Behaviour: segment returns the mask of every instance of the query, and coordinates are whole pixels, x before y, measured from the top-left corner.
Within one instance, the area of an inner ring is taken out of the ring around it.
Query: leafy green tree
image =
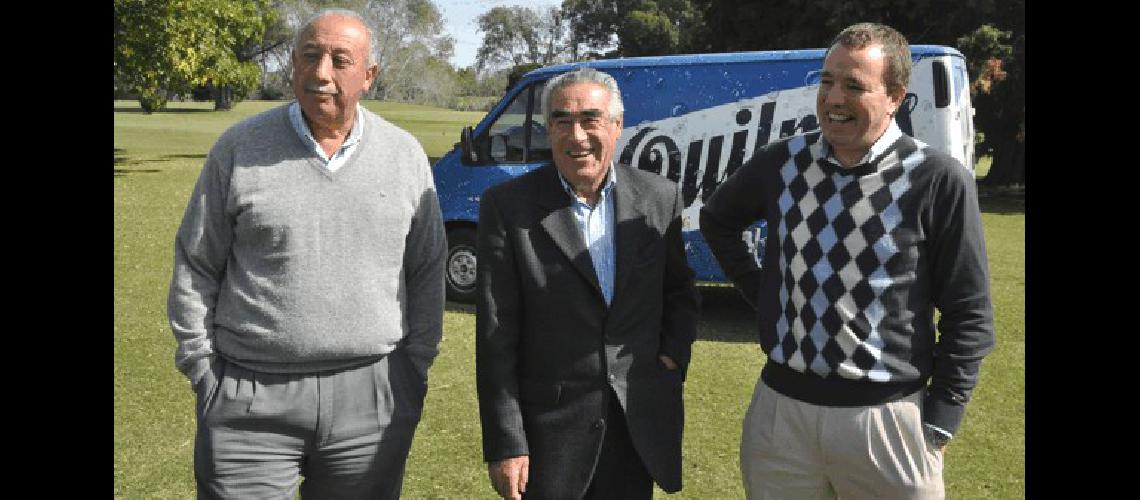
[[[445,25],[441,11],[431,0],[367,0],[357,11],[362,12],[374,31],[373,48],[380,69],[371,97],[375,99],[417,101],[415,95],[432,96],[430,104],[440,104],[435,96],[441,96],[454,91],[455,77],[453,70],[442,71],[454,50],[454,38],[445,34]]]
[[[619,3],[615,0],[563,0],[562,7],[563,14],[569,23],[571,56],[574,60],[578,60],[581,55],[589,54],[594,55],[602,55],[615,45],[616,36],[620,23],[621,16],[625,11],[619,12]],[[585,51],[580,52],[580,46],[586,47]]]
[[[707,48],[702,7],[690,0],[563,0],[562,9],[569,22],[576,56],[578,43],[587,46],[587,53],[602,54],[607,57],[622,57],[700,52]],[[618,47],[607,52],[608,48],[613,46],[615,33]]]
[[[170,95],[189,93],[194,86],[209,85],[222,90],[225,99],[216,102],[216,109],[228,109],[226,104],[243,97],[257,86],[260,78],[260,67],[252,60],[263,41],[267,29],[275,20],[275,12],[269,0],[115,0],[115,80],[127,90],[138,95],[142,108],[148,113],[163,108]]]
[[[506,85],[503,90],[504,92],[508,91],[527,73],[535,69],[542,67],[543,65],[539,63],[524,63],[511,68],[507,75]]]
[[[163,108],[167,101],[169,90],[174,89],[182,83],[176,70],[177,54],[167,26],[172,15],[172,2],[137,0],[115,0],[115,54],[114,63],[116,84],[121,90],[137,95],[142,109],[148,113]]]
[[[978,111],[974,118],[976,128],[984,133],[982,140],[976,149],[980,152],[990,152],[992,156],[991,168],[982,182],[988,185],[1025,184],[1025,110],[1024,31],[1000,30],[989,24],[984,24],[977,29],[959,38],[958,47],[967,58],[969,72],[973,79],[971,86],[972,102]]]
[[[639,10],[629,12],[623,20],[619,28],[618,35],[621,41],[621,52],[623,56],[637,56],[675,53],[679,43],[680,36],[677,28],[671,21],[667,15],[654,9],[649,11]]]
[[[506,67],[511,67],[529,63],[545,65],[570,59],[563,53],[569,45],[567,29],[569,25],[561,9],[551,7],[543,9],[520,6],[500,7],[493,8],[478,18],[479,31],[483,32],[483,39],[476,55],[476,69],[482,74]]]
[[[456,71],[456,80],[459,96],[472,96],[479,95],[478,90],[478,82],[477,73],[472,66],[467,68],[461,68]]]
[[[490,66],[510,65],[515,66],[526,63],[538,62],[541,49],[539,38],[539,16],[536,11],[527,7],[516,6],[500,7],[493,8],[478,17],[479,30],[484,33],[481,45],[477,52],[476,65],[481,70]]]

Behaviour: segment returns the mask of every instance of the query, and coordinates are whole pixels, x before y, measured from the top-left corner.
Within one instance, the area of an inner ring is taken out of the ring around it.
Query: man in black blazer
[[[477,243],[478,261],[476,367],[484,452],[492,485],[503,498],[553,498],[652,498],[654,481],[667,493],[681,490],[682,390],[699,312],[699,297],[681,239],[681,213],[684,205],[676,184],[661,176],[613,164],[613,153],[622,128],[623,107],[616,81],[604,73],[584,67],[548,81],[542,101],[554,162],[487,190],[482,196]]]

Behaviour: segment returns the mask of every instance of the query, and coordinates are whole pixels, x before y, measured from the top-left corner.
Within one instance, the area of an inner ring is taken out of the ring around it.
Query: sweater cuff
[[[934,426],[952,435],[956,435],[964,415],[965,409],[964,405],[954,401],[938,397],[938,392],[928,390],[923,403],[923,417],[924,423]]]
[[[196,388],[201,380],[213,369],[213,365],[212,360],[218,355],[214,354],[210,354],[210,355],[197,359],[194,364],[189,367],[185,372],[185,374],[191,383],[192,387]]]
[[[438,354],[438,349],[426,345],[411,343],[407,343],[404,347],[410,360],[418,373],[426,382],[429,370],[435,358]]]

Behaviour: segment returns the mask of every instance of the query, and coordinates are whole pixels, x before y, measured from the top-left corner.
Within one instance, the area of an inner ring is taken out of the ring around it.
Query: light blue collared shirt
[[[577,196],[570,185],[559,172],[559,180],[573,201],[572,205],[576,221],[588,249],[596,275],[607,305],[611,305],[615,272],[614,252],[614,210],[613,191],[616,184],[616,169],[611,162],[606,181],[601,185],[598,201],[592,208]]]
[[[891,146],[902,134],[901,130],[898,126],[896,121],[892,117],[890,124],[886,130],[857,164],[849,168],[853,168],[868,163],[877,158]],[[834,156],[834,152],[825,137],[821,136],[821,140],[823,157],[822,158],[836,165],[842,166],[842,163]]]
[[[363,133],[364,124],[363,115],[363,109],[358,102],[353,126],[348,136],[332,157],[328,157],[312,135],[310,130],[303,118],[301,109],[297,101],[293,101],[288,110],[290,120],[294,129],[302,140],[317,156],[329,171],[335,172],[342,166],[358,144]]]

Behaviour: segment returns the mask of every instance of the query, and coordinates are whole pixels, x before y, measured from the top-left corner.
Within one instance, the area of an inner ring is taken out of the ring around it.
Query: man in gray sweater
[[[209,153],[176,236],[168,314],[177,343],[176,366],[189,378],[198,396],[194,467],[199,498],[293,498],[299,485],[305,498],[398,498],[405,464],[422,408],[428,372],[442,334],[446,241],[429,163],[415,138],[357,104],[377,75],[367,24],[353,11],[326,10],[314,17],[299,31],[293,53],[295,102],[252,116],[224,132]]]

